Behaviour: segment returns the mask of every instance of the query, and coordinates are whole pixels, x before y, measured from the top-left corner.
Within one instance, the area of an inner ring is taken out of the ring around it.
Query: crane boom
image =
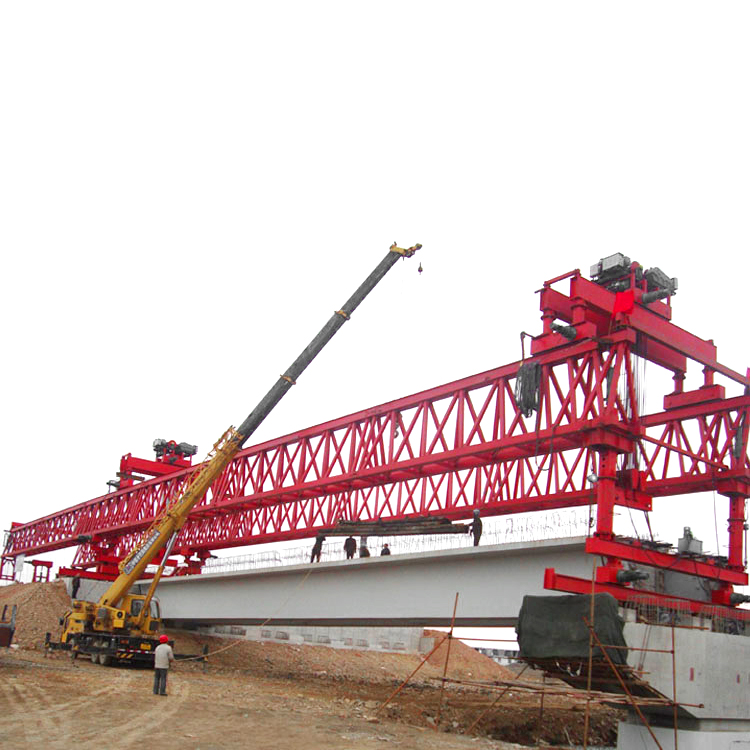
[[[182,492],[151,525],[141,542],[119,564],[120,573],[97,602],[74,601],[74,611],[66,615],[61,640],[64,644],[71,638],[80,644],[95,643],[99,649],[109,633],[153,632],[158,631],[159,617],[148,617],[149,605],[168,555],[167,551],[146,597],[135,597],[128,594],[133,585],[143,574],[146,568],[162,550],[168,550],[191,510],[205,495],[211,485],[221,474],[236,454],[293,385],[297,379],[349,318],[354,311],[400,258],[411,257],[422,245],[402,249],[394,243],[379,264],[340,309],[336,311],[325,325],[236,430],[231,427],[223,434],[199,469],[190,476]],[[138,606],[130,607],[130,600],[137,600]]]
[[[237,431],[241,437],[240,448],[248,439],[290,388],[295,384],[296,380],[348,319],[357,307],[382,279],[399,258],[412,256],[422,246],[419,244],[407,249],[398,248],[394,243],[386,256],[344,305],[341,309],[335,312],[323,328],[274,385],[240,426]]]

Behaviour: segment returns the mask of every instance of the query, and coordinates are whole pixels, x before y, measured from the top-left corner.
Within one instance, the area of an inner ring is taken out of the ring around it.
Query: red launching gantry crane
[[[748,583],[743,558],[746,498],[750,492],[750,465],[747,452],[750,400],[750,370],[745,376],[719,363],[715,345],[673,325],[671,300],[678,282],[616,253],[594,265],[588,280],[578,269],[545,282],[540,292],[543,331],[532,339],[522,360],[241,450],[189,516],[172,551],[185,559],[176,573],[197,573],[212,550],[308,537],[339,522],[429,517],[468,518],[478,508],[483,517],[594,504],[597,524],[586,550],[605,559],[596,574],[596,588],[624,601],[640,594],[626,565],[641,565],[705,579],[706,598],[685,599],[682,605],[695,612],[710,605],[733,617],[743,615],[734,607],[744,599],[733,588]],[[8,567],[16,556],[80,545],[71,571],[94,577],[108,578],[196,467],[184,467],[29,523],[13,525],[2,558]],[[714,491],[728,499],[728,556],[722,557],[670,551],[668,545],[613,534],[615,506],[648,511],[654,498]],[[638,363],[644,359],[672,373],[674,387],[663,399],[663,412],[642,414]],[[559,591],[590,593],[592,583],[547,570],[545,586]],[[699,387],[685,389],[687,366],[690,359],[704,368]],[[718,374],[737,392],[727,397],[725,385],[713,382]]]

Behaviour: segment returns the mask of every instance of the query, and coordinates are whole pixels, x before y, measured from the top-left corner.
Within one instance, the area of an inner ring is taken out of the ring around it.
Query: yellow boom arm
[[[187,518],[190,511],[204,496],[212,484],[220,475],[241,447],[241,437],[233,428],[229,428],[215,446],[208,458],[188,480],[188,484],[181,497],[158,518],[154,522],[145,535],[143,542],[135,548],[119,564],[120,574],[98,601],[101,606],[116,607],[122,598],[142,575],[148,565],[158,553],[180,529]]]

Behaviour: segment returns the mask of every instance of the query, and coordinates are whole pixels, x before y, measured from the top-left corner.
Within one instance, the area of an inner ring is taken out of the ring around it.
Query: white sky
[[[540,331],[537,290],[545,280],[618,251],[680,279],[674,321],[717,344],[724,364],[745,371],[750,182],[749,7],[746,3],[642,2],[398,2],[291,2],[5,3],[0,6],[0,220],[3,337],[0,530],[103,494],[125,452],[149,458],[154,437],[197,443],[202,454],[229,424],[238,424],[328,318],[382,258],[391,242],[425,245],[418,257],[394,268],[254,437],[256,442],[518,359],[520,330]],[[662,499],[656,508],[657,533],[674,542],[685,524],[715,549],[712,499]],[[725,543],[726,500],[718,497],[720,546]],[[649,381],[648,396],[658,410],[663,388]]]

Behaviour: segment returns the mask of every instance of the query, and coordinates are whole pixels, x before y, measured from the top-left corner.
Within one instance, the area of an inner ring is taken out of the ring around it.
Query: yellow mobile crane
[[[153,663],[153,651],[158,642],[155,636],[161,626],[158,605],[153,596],[176,537],[192,509],[205,495],[211,485],[306,368],[399,258],[411,257],[422,245],[417,245],[406,249],[398,247],[394,243],[385,257],[340,310],[336,311],[327,323],[238,428],[229,428],[215,445],[205,462],[190,476],[184,489],[152,524],[141,542],[119,563],[120,574],[97,602],[73,600],[72,609],[60,620],[63,628],[59,643],[52,643],[48,634],[47,647],[70,649],[73,657],[80,653],[90,654],[92,661],[105,665],[115,661],[144,661]],[[163,558],[146,595],[129,594],[134,584],[141,578],[146,568],[163,549]]]

